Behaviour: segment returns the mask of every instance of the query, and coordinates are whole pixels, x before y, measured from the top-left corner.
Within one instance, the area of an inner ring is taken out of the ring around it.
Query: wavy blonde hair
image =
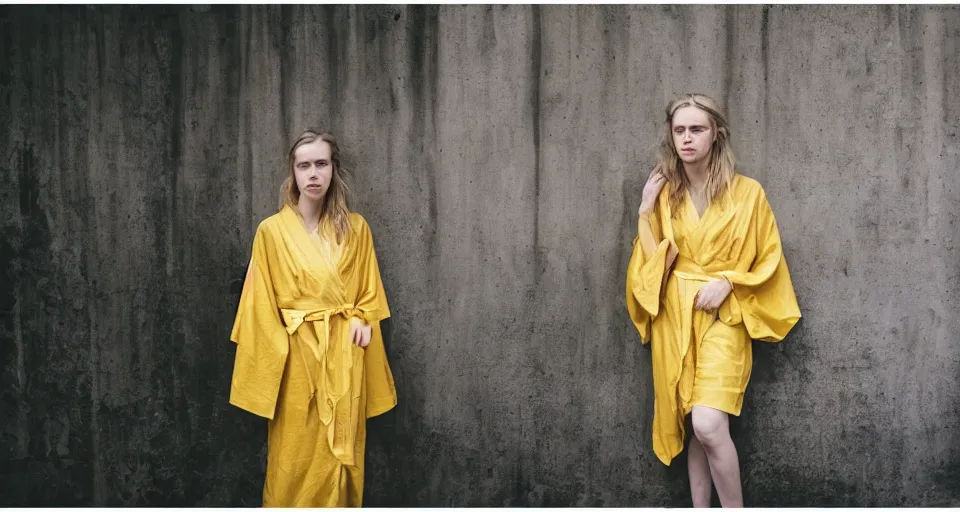
[[[329,143],[331,150],[331,164],[334,166],[330,184],[324,197],[321,209],[320,222],[327,221],[331,223],[335,231],[337,243],[341,244],[348,236],[350,231],[348,199],[349,188],[346,182],[347,171],[343,168],[341,161],[341,155],[338,144],[330,133],[312,129],[308,129],[301,134],[293,144],[287,154],[286,164],[288,176],[281,186],[279,208],[282,209],[284,205],[292,206],[296,211],[301,192],[296,184],[295,171],[295,151],[302,146],[319,140]]]
[[[722,108],[715,100],[706,95],[693,93],[670,102],[666,109],[665,129],[663,137],[658,147],[658,162],[653,172],[660,172],[670,185],[669,200],[672,216],[676,216],[680,209],[684,194],[690,185],[689,180],[683,170],[683,165],[673,141],[672,128],[673,117],[677,110],[686,107],[695,107],[707,113],[716,134],[716,138],[713,143],[708,158],[708,174],[705,187],[708,205],[719,199],[725,191],[729,190],[736,175],[736,162],[731,145],[729,124]]]

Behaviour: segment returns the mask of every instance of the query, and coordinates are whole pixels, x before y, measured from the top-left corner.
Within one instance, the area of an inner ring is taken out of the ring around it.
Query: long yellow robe
[[[781,341],[801,317],[773,213],[759,182],[737,174],[729,191],[707,207],[701,219],[688,193],[677,216],[673,216],[668,200],[668,185],[662,190],[653,214],[640,218],[626,280],[627,308],[644,344],[651,341],[654,396],[653,446],[656,456],[666,465],[684,448],[684,419],[694,405],[708,406],[738,416],[752,367],[751,338],[771,342]],[[704,283],[725,277],[734,287],[717,312],[712,314],[693,308],[696,294]],[[657,249],[651,254],[645,253],[640,236],[652,236]],[[671,243],[678,254],[672,268],[666,268]]]
[[[360,214],[350,213],[351,232],[345,243],[337,245],[330,229],[308,233],[297,211],[286,205],[279,213],[264,220],[258,227],[231,338],[238,345],[229,403],[269,420],[267,469],[263,495],[263,506],[289,507],[300,506],[361,506],[365,441],[365,419],[388,411],[397,404],[395,387],[384,348],[379,322],[390,315],[379,272],[370,228]],[[365,349],[354,346],[349,338],[349,320],[355,316],[372,325],[371,342]]]

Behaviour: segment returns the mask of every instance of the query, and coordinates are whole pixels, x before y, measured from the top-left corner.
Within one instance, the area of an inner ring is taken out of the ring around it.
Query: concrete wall
[[[367,505],[501,505],[682,506],[689,503],[684,458],[666,469],[651,450],[652,387],[648,349],[641,347],[624,308],[624,279],[642,181],[650,167],[665,102],[687,90],[712,94],[728,104],[743,173],[761,180],[775,209],[804,318],[784,344],[755,343],[755,368],[742,417],[734,422],[747,505],[960,505],[960,315],[960,177],[960,9],[953,7],[839,7],[477,6],[0,7],[0,346],[2,418],[0,500],[7,505],[257,505],[262,483],[266,422],[226,404],[234,352],[228,337],[256,222],[275,211],[283,156],[291,138],[308,125],[332,129],[352,156],[354,205],[372,224],[393,316],[384,329],[401,399],[397,409],[369,423]]]

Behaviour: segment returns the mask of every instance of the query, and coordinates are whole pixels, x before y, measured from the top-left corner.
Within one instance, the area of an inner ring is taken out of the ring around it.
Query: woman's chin
[[[308,189],[301,192],[301,196],[305,199],[315,202],[323,199],[324,194],[322,190],[312,190]]]

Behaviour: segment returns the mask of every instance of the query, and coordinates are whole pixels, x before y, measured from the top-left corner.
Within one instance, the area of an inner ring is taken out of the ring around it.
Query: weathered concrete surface
[[[332,129],[353,157],[355,206],[371,222],[394,317],[384,327],[400,394],[399,408],[369,423],[367,505],[507,505],[680,506],[688,504],[684,459],[665,469],[649,447],[652,394],[648,351],[640,345],[624,310],[623,285],[642,179],[649,169],[666,100],[691,89],[714,95],[728,103],[744,173],[762,180],[776,213],[805,319],[783,345],[755,344],[756,364],[742,419],[734,421],[748,505],[960,505],[960,329],[959,178],[960,9],[953,7],[499,7],[0,7],[0,221],[2,412],[0,499],[4,505],[258,505],[266,440],[264,422],[226,404],[234,349],[227,339],[256,221],[275,211],[282,156],[291,137],[308,124]]]

